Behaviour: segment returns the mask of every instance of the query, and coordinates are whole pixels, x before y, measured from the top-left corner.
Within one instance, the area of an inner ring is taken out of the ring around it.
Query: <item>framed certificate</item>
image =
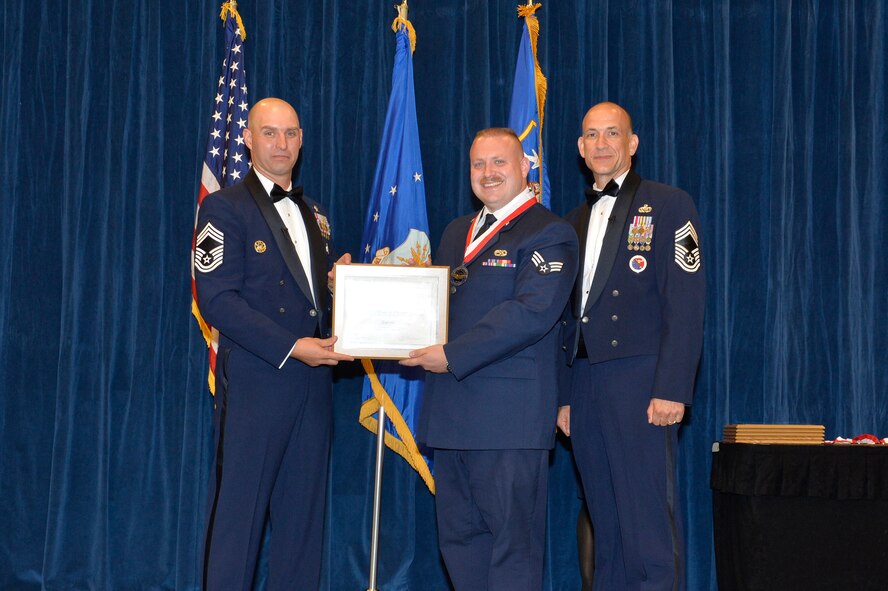
[[[441,266],[419,267],[394,265],[336,264],[333,300],[333,334],[338,338],[334,346],[334,351],[360,358],[385,359],[407,359],[409,351],[431,345],[446,343],[449,296],[449,268]]]

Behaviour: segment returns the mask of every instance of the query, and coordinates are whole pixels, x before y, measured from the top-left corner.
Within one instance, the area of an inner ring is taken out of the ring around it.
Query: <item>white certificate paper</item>
[[[447,336],[447,309],[449,298],[449,269],[445,267],[421,267],[352,264],[336,266],[333,318],[333,334],[338,337],[333,350],[362,358],[387,359],[408,358],[409,351],[434,344],[445,344]]]

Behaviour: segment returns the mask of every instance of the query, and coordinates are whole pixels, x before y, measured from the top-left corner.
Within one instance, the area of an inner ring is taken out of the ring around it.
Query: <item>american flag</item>
[[[221,73],[215,98],[207,142],[207,149],[202,168],[201,181],[195,216],[195,231],[192,238],[191,267],[192,312],[198,322],[209,349],[209,370],[208,381],[210,392],[215,394],[215,367],[218,342],[218,334],[203,318],[198,308],[194,274],[194,252],[195,248],[197,213],[204,199],[213,192],[242,180],[249,170],[250,162],[244,145],[243,130],[247,124],[248,106],[243,47],[245,36],[242,22],[236,8],[236,1],[223,3],[220,17],[225,24],[225,46]]]

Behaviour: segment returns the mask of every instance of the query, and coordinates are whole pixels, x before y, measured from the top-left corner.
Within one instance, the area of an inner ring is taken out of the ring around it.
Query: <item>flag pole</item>
[[[387,436],[391,445],[393,441],[402,444],[391,448],[403,455],[420,474],[432,491],[434,486],[429,469],[412,438],[412,428],[407,426],[398,406],[393,403],[376,373],[370,360],[365,358],[362,363],[367,374],[372,393],[372,400],[376,400],[376,456],[368,591],[377,591],[378,560],[380,540],[383,464]],[[397,112],[398,98],[413,103],[412,65],[411,58],[415,43],[415,34],[409,21],[407,0],[403,0],[395,6],[399,16],[392,22],[392,30],[397,33],[392,92],[386,117],[385,128],[390,126],[389,116],[405,118],[407,114]],[[406,120],[406,129],[412,128],[414,137],[407,134],[408,139],[397,136],[397,152],[390,146],[384,130],[371,203],[379,196],[375,185],[393,173],[395,187],[402,172],[408,175],[410,185],[421,182],[422,172],[414,112],[412,121]],[[412,263],[403,258],[404,264],[430,264],[424,189],[411,187],[405,194],[421,197],[422,213],[414,212],[408,236],[399,238],[391,246],[397,254],[399,243],[417,233],[409,257]],[[378,221],[379,211],[371,219],[372,207],[368,211],[368,224],[365,230],[366,253],[370,253],[370,243],[376,244],[376,230],[369,220]],[[362,413],[368,401],[362,405],[361,424],[372,430],[372,411],[369,406],[367,416]],[[386,432],[387,413],[391,415],[392,428],[397,434]],[[402,153],[404,141],[408,141],[409,149]],[[394,404],[390,411],[386,413],[386,404]],[[393,160],[386,156],[389,152],[396,155]],[[382,247],[373,247],[378,256]],[[384,240],[392,241],[393,237],[385,235]],[[416,390],[409,386],[404,393]],[[372,262],[366,255],[364,263]],[[410,168],[405,172],[400,169],[405,166]],[[374,257],[372,264],[380,262]],[[407,199],[405,206],[413,202]]]
[[[368,591],[377,591],[377,570],[380,524],[382,478],[384,454],[385,422],[385,407],[380,404],[377,417],[378,424],[377,431],[376,457],[373,510],[371,540],[370,567]]]
[[[384,406],[380,405],[378,410],[377,421],[376,463],[375,468],[374,495],[371,537],[370,567],[368,591],[377,591],[377,579],[380,525],[382,492],[382,480],[385,444],[385,427],[386,415]],[[400,18],[407,20],[407,0],[403,0],[400,5],[396,5]]]

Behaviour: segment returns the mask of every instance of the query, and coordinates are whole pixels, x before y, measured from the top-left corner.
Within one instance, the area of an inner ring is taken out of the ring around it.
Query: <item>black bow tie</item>
[[[301,200],[303,193],[303,186],[297,186],[288,191],[283,189],[275,183],[270,194],[272,200],[276,203],[282,199],[289,198],[295,202]]]
[[[599,191],[591,187],[586,189],[587,201],[590,205],[599,199],[603,196],[610,195],[616,197],[619,191],[620,187],[612,178],[601,191]]]

